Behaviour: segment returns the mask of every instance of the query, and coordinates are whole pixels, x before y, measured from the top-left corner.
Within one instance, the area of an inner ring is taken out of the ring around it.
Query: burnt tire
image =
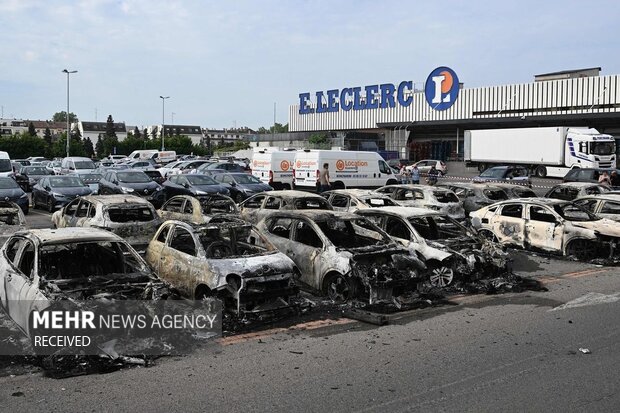
[[[333,273],[328,275],[324,283],[324,292],[330,300],[336,303],[343,303],[348,301],[354,297],[354,287],[346,277],[338,273]]]
[[[493,232],[486,230],[482,229],[484,230],[479,230],[478,233],[480,235],[487,240],[493,242],[499,242],[499,241]]]
[[[445,287],[451,285],[454,279],[454,269],[450,266],[444,264],[438,263],[440,264],[430,265],[429,268],[429,281],[433,287]]]
[[[567,246],[565,252],[567,257],[573,257],[579,261],[587,261],[594,258],[598,257],[600,255],[600,251],[598,251],[597,245],[593,242],[588,240],[580,239],[571,241]]]

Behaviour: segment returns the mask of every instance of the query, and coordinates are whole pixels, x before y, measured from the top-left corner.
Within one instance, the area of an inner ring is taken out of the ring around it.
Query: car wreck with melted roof
[[[464,226],[446,215],[420,208],[404,207],[384,207],[356,211],[356,213],[370,220],[401,244],[407,247],[411,253],[417,255],[427,266],[428,279],[433,286],[444,287],[450,285],[456,279],[465,280],[474,280],[485,277],[494,276],[506,272],[507,254],[497,245],[480,236],[473,230]]]
[[[398,185],[390,185],[379,188],[376,191],[380,193],[387,194],[400,206],[425,208],[431,210],[440,212],[458,220],[464,220],[466,217],[462,203],[453,191],[445,188],[408,184],[400,184]]]
[[[482,234],[504,245],[529,250],[541,251],[573,257],[582,261],[586,261],[598,258],[613,262],[618,262],[618,249],[620,241],[620,223],[597,216],[574,202],[545,198],[526,198],[503,201],[470,213],[472,226]]]
[[[0,246],[2,246],[8,237],[18,231],[26,229],[26,221],[25,216],[20,206],[13,202],[7,201],[0,201]]]
[[[34,310],[42,311],[58,300],[70,300],[75,301],[101,299],[111,300],[120,299],[166,299],[171,293],[169,287],[155,276],[146,263],[129,244],[111,232],[92,228],[64,228],[62,229],[41,229],[21,231],[11,236],[0,250],[0,304],[21,330],[29,336],[29,317]]]
[[[322,196],[329,201],[335,211],[354,212],[359,209],[380,207],[387,206],[395,206],[399,205],[387,195],[381,194],[371,190],[359,189],[341,189],[337,190],[332,190],[321,193]]]
[[[247,221],[256,224],[266,217],[275,212],[281,210],[334,210],[328,201],[318,194],[295,190],[276,190],[266,193],[255,194],[239,204],[240,216]]]
[[[160,217],[164,220],[178,220],[197,224],[209,222],[213,216],[221,214],[231,214],[238,215],[239,212],[233,199],[225,195],[219,194],[203,195],[194,196],[184,195],[178,195],[171,198],[157,211]]]
[[[195,224],[172,220],[163,223],[151,241],[146,251],[146,260],[162,279],[168,282],[186,297],[197,300],[212,297],[222,299],[225,310],[241,317],[271,313],[290,308],[291,304],[290,299],[299,292],[294,283],[294,277],[298,272],[295,264],[249,224],[236,217],[220,218],[217,223]]]
[[[416,290],[420,277],[419,270],[424,269],[424,264],[393,240],[384,232],[365,218],[352,213],[325,210],[319,211],[276,211],[258,224],[258,229],[277,247],[293,260],[301,272],[299,281],[311,289],[327,296],[335,302],[343,302],[359,298],[366,300],[371,304],[383,302],[391,303],[400,295]]]

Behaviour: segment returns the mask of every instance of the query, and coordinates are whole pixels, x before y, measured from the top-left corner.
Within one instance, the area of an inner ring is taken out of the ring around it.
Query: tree
[[[107,119],[106,130],[106,137],[115,138],[117,138],[115,131],[115,127],[114,122],[112,115],[109,115]]]
[[[149,138],[148,128],[144,128],[143,133],[144,139],[146,140],[150,139]]]
[[[94,151],[93,144],[90,138],[89,139],[88,137],[83,140],[83,144],[85,155],[90,158],[92,158],[94,155]]]
[[[66,122],[67,118],[66,111],[60,111],[62,112],[57,112],[53,115],[52,120],[54,122]],[[69,115],[69,120],[72,124],[72,122],[76,122],[78,119],[76,115],[72,112],[70,112]]]
[[[138,138],[139,140],[141,137],[141,133],[137,126],[134,129],[134,137]]]
[[[327,134],[321,134],[317,133],[311,135],[308,140],[309,144],[311,144],[313,148],[318,149],[328,149],[331,145],[331,141],[328,136]]]
[[[31,136],[36,136],[37,134],[36,130],[33,123],[31,122],[30,121],[28,128],[28,134]]]
[[[279,133],[288,133],[288,123],[284,125],[281,124],[276,122],[275,124],[268,129],[264,127],[260,127],[257,132],[259,133],[257,134]]]
[[[48,145],[51,145],[52,143],[52,136],[49,127],[46,127],[45,130],[43,138]]]
[[[101,134],[100,134],[95,145],[95,151],[98,158],[102,158],[104,153],[103,141],[102,138]]]

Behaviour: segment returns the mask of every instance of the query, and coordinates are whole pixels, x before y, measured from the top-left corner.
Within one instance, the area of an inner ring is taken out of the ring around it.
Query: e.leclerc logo
[[[457,99],[459,92],[459,81],[457,75],[451,68],[441,66],[435,69],[429,74],[425,84],[425,95],[427,103],[435,110],[445,110],[451,107]]]

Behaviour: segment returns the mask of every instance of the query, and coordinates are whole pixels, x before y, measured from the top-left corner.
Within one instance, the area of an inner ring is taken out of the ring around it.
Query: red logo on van
[[[282,171],[288,171],[290,167],[290,163],[286,160],[282,160],[280,164],[280,167]]]
[[[338,160],[336,163],[336,169],[339,171],[341,171],[345,169],[345,162],[342,160]]]
[[[299,160],[298,159],[296,163],[296,167],[298,170],[301,166],[301,161]]]

